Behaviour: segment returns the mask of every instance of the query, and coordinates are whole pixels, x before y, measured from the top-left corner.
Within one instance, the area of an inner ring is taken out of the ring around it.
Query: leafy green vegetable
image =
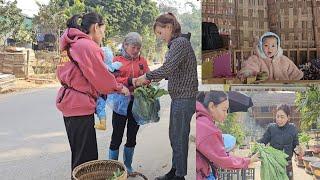
[[[254,145],[253,150],[254,153],[258,152],[260,155],[261,163],[261,167],[260,178],[263,180],[276,180],[274,179],[288,180],[288,177],[286,173],[286,167],[288,163],[286,159],[289,156],[282,151],[276,149],[270,146],[266,146],[263,144],[258,143]]]
[[[135,89],[134,94],[135,97],[141,97],[148,98],[148,99],[153,101],[158,98],[164,95],[168,94],[168,91],[161,89],[157,86],[153,85],[148,85],[150,86],[142,86]]]
[[[160,108],[159,97],[160,97],[169,93],[165,90],[158,87],[158,85],[151,84],[151,85],[146,86],[142,86],[135,89],[134,94],[134,100],[132,109],[132,113],[134,118],[139,125],[141,125],[152,122],[158,122],[160,118],[158,112],[159,114]]]
[[[113,171],[113,176],[110,178],[106,180],[116,180],[123,175],[124,171],[120,171],[120,170],[118,167],[117,169],[114,173]]]

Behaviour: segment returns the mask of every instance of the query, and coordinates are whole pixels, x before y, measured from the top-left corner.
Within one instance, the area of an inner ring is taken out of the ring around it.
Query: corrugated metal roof
[[[252,99],[254,106],[271,106],[281,104],[295,105],[295,102],[296,96],[295,92],[276,92],[270,91],[266,92],[260,91],[261,92],[250,93],[246,93],[252,97]]]

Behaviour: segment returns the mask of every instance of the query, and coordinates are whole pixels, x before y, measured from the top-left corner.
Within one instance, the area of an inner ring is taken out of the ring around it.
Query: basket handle
[[[135,172],[128,174],[128,177],[134,177],[139,176],[143,178],[144,180],[148,180],[148,178],[146,176],[141,173],[138,172]]]

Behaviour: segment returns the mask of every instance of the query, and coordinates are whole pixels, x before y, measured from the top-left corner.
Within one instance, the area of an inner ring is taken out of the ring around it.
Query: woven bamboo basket
[[[93,160],[95,161],[90,161],[82,164],[78,166],[73,170],[72,174],[72,178],[75,180],[108,180],[112,178],[114,171],[115,173],[119,167],[120,171],[124,171],[122,175],[116,179],[119,180],[127,180],[127,173],[126,169],[124,165],[118,161],[112,160]]]

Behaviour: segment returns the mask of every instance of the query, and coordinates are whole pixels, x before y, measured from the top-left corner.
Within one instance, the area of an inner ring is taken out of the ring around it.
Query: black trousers
[[[66,129],[71,150],[72,158],[72,163],[71,164],[72,170],[77,166],[85,162],[98,159],[97,141],[96,136],[96,132],[94,126],[94,114],[83,116],[64,117],[64,120]]]
[[[113,112],[112,121],[113,130],[112,135],[110,146],[111,151],[112,150],[118,150],[120,146],[121,145],[125,127],[127,124],[127,138],[125,146],[128,147],[135,147],[136,143],[136,138],[139,127],[133,117],[132,113],[132,109],[133,101],[131,101],[128,106],[128,109],[127,116],[120,115],[115,112]]]
[[[293,177],[293,171],[292,160],[290,160],[292,159],[288,160],[288,165],[286,166],[286,170],[289,180],[293,180],[294,178],[293,179],[294,175]]]

